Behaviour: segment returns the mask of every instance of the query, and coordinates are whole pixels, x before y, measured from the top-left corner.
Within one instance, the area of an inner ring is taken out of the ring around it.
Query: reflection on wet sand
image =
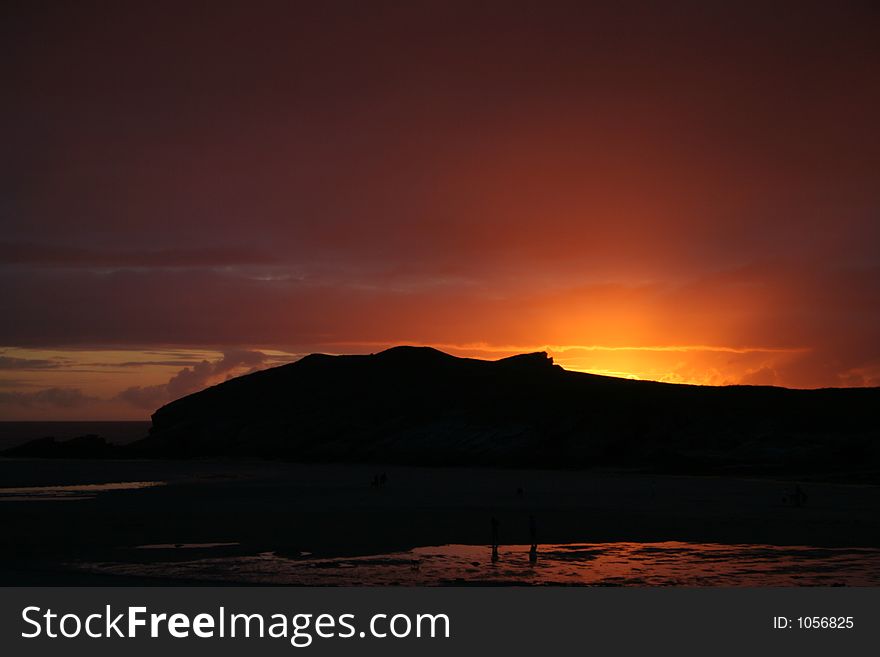
[[[182,561],[121,562],[82,564],[78,567],[93,572],[187,580],[296,585],[456,585],[479,584],[622,586],[864,586],[880,584],[880,550],[869,548],[820,548],[804,546],[732,545],[673,542],[649,543],[620,542],[538,545],[536,561],[530,557],[530,546],[502,546],[495,561],[490,547],[467,545],[445,545],[374,556],[318,558],[289,557],[270,552],[249,556],[213,557]]]
[[[91,484],[8,487],[0,487],[0,501],[55,501],[93,499],[98,493],[116,491],[136,490],[160,486],[164,486],[167,482],[159,481],[130,481],[122,482]]]

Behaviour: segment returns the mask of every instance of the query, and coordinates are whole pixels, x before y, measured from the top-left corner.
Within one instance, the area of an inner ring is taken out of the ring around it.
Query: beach
[[[5,527],[0,544],[4,585],[51,583],[107,584],[139,582],[184,583],[188,576],[162,568],[97,568],[94,564],[158,564],[217,557],[240,558],[271,554],[286,558],[332,559],[394,554],[431,546],[483,546],[488,556],[492,518],[497,518],[501,546],[527,546],[531,542],[529,518],[534,517],[541,545],[683,542],[694,544],[786,546],[821,548],[880,548],[880,486],[752,478],[677,476],[606,470],[574,471],[482,468],[307,464],[261,461],[190,461],[0,459],[0,512]],[[229,578],[215,577],[210,581],[224,583],[272,583],[237,577],[230,567]],[[800,507],[792,502],[796,484],[806,497]]]

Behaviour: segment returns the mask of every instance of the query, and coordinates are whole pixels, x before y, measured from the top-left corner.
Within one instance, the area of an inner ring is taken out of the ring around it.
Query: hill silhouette
[[[304,461],[521,466],[558,468],[606,465],[688,471],[733,472],[859,470],[878,466],[877,410],[880,406],[880,388],[803,390],[749,386],[710,387],[638,381],[566,371],[544,353],[525,354],[495,361],[460,358],[426,347],[397,347],[372,355],[336,356],[313,354],[294,363],[238,377],[167,404],[154,413],[149,437],[130,446],[131,455],[158,457],[262,457]]]

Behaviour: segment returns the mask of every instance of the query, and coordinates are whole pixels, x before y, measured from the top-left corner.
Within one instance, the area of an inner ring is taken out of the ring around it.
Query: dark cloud
[[[227,267],[258,264],[264,266],[272,265],[272,259],[269,255],[235,247],[219,248],[166,249],[149,251],[143,250],[120,250],[114,251],[41,244],[0,242],[0,265],[36,266],[41,267],[110,269],[129,268],[176,268]]]
[[[14,405],[22,407],[53,407],[63,409],[75,409],[95,401],[94,397],[86,394],[78,388],[64,388],[54,387],[35,391],[27,392],[17,391],[9,392],[0,390],[0,404],[7,405]]]
[[[197,361],[180,359],[181,360],[153,361],[129,361],[117,363],[83,363],[84,366],[119,368],[135,368],[155,366],[164,367],[177,367],[193,365],[201,361]]]
[[[12,357],[0,355],[0,370],[35,370],[54,369],[63,366],[63,362],[58,360],[22,358]]]

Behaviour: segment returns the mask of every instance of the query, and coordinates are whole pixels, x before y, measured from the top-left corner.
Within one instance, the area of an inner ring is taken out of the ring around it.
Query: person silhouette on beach
[[[535,563],[537,560],[537,523],[534,515],[529,515],[529,522],[530,544],[529,559],[530,563]]]
[[[492,552],[492,560],[493,562],[498,560],[499,536],[499,529],[500,523],[497,518],[493,516],[491,519]]]
[[[807,498],[806,494],[800,486],[796,484],[795,487],[793,497],[793,502],[794,506],[799,508],[803,506],[806,502]]]

